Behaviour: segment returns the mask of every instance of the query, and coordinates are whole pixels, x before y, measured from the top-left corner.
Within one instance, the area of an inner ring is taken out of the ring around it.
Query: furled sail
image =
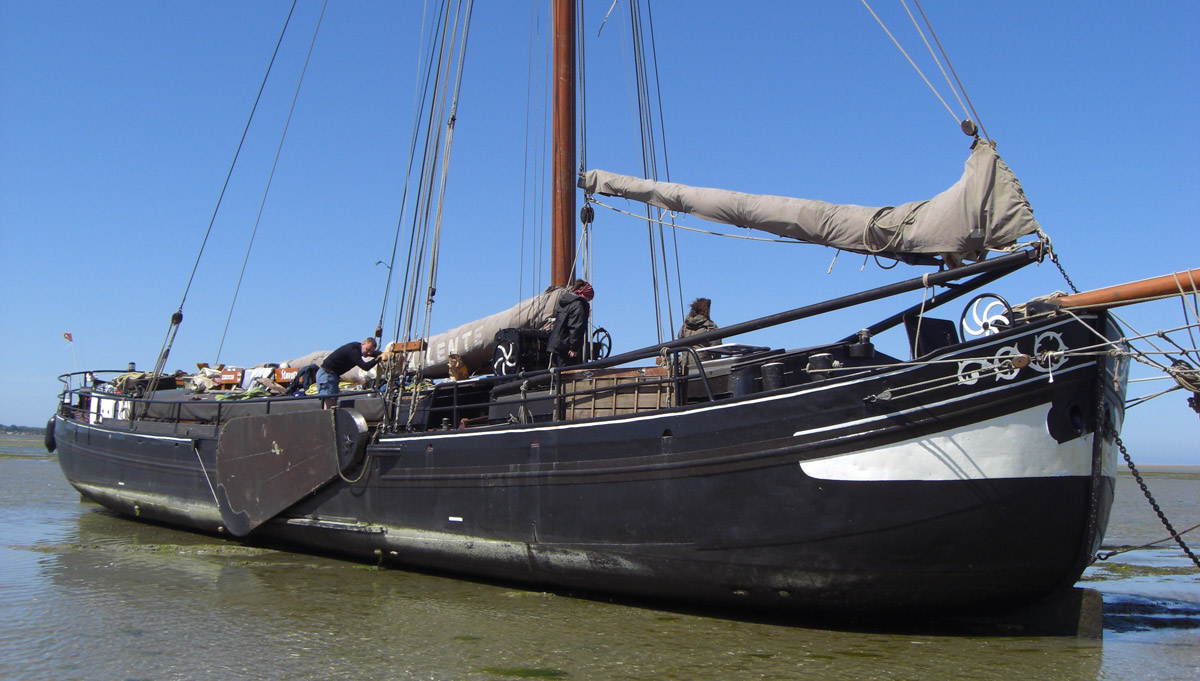
[[[1004,249],[1014,244],[1019,237],[1036,232],[1039,228],[1017,178],[988,143],[977,142],[965,165],[964,175],[949,189],[928,200],[912,202],[893,207],[872,207],[833,204],[815,200],[745,193],[662,182],[594,170],[585,171],[579,184],[586,192],[627,198],[673,211],[689,213],[709,221],[762,230],[778,235],[850,251],[869,253],[949,256],[953,260],[984,258],[988,249]]]
[[[565,287],[552,287],[539,295],[525,300],[510,309],[468,323],[429,338],[424,352],[411,354],[407,358],[408,369],[413,372],[423,368],[423,375],[427,378],[442,378],[448,375],[448,359],[451,354],[459,355],[471,373],[491,361],[497,332],[506,328],[541,329],[552,318],[559,298]]]

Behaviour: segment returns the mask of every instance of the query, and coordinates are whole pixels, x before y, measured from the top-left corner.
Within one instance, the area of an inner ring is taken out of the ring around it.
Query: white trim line
[[[71,421],[76,427],[88,429],[116,435],[125,435],[134,437],[192,443],[195,438],[185,438],[147,434],[129,430],[116,430],[98,427],[94,425]],[[62,419],[61,415],[55,418]]]

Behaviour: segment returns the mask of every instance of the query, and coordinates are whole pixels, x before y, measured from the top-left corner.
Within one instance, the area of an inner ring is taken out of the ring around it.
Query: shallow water
[[[774,622],[745,621],[574,598],[362,565],[322,557],[260,549],[115,517],[79,499],[36,438],[0,438],[0,679],[504,679],[537,678],[649,680],[758,679],[1200,679],[1200,573],[1173,543],[1116,556],[1089,569],[1082,585],[1102,591],[1106,603],[1103,641],[1061,637],[968,636],[832,631]],[[1128,473],[1121,477],[1107,546],[1137,545],[1167,534]],[[1179,530],[1200,522],[1200,468],[1192,476],[1149,471],[1146,483]],[[1199,530],[1186,536],[1194,551],[1200,543]]]

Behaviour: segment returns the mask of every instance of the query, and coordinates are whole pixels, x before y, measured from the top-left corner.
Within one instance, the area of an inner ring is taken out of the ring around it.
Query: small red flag
[[[69,342],[73,342],[73,338],[71,333],[67,332],[63,334],[63,338],[67,340]]]

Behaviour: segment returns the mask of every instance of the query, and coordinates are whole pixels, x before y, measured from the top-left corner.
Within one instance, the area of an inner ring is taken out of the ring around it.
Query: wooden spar
[[[1105,309],[1182,294],[1190,294],[1200,292],[1200,268],[1191,270],[1070,295],[1053,298],[1046,302],[1061,308],[1076,308]]]
[[[554,0],[554,105],[553,130],[552,285],[565,285],[572,279],[575,256],[575,226],[576,184],[574,166],[576,150],[575,127],[576,110],[575,97],[575,0]]]

